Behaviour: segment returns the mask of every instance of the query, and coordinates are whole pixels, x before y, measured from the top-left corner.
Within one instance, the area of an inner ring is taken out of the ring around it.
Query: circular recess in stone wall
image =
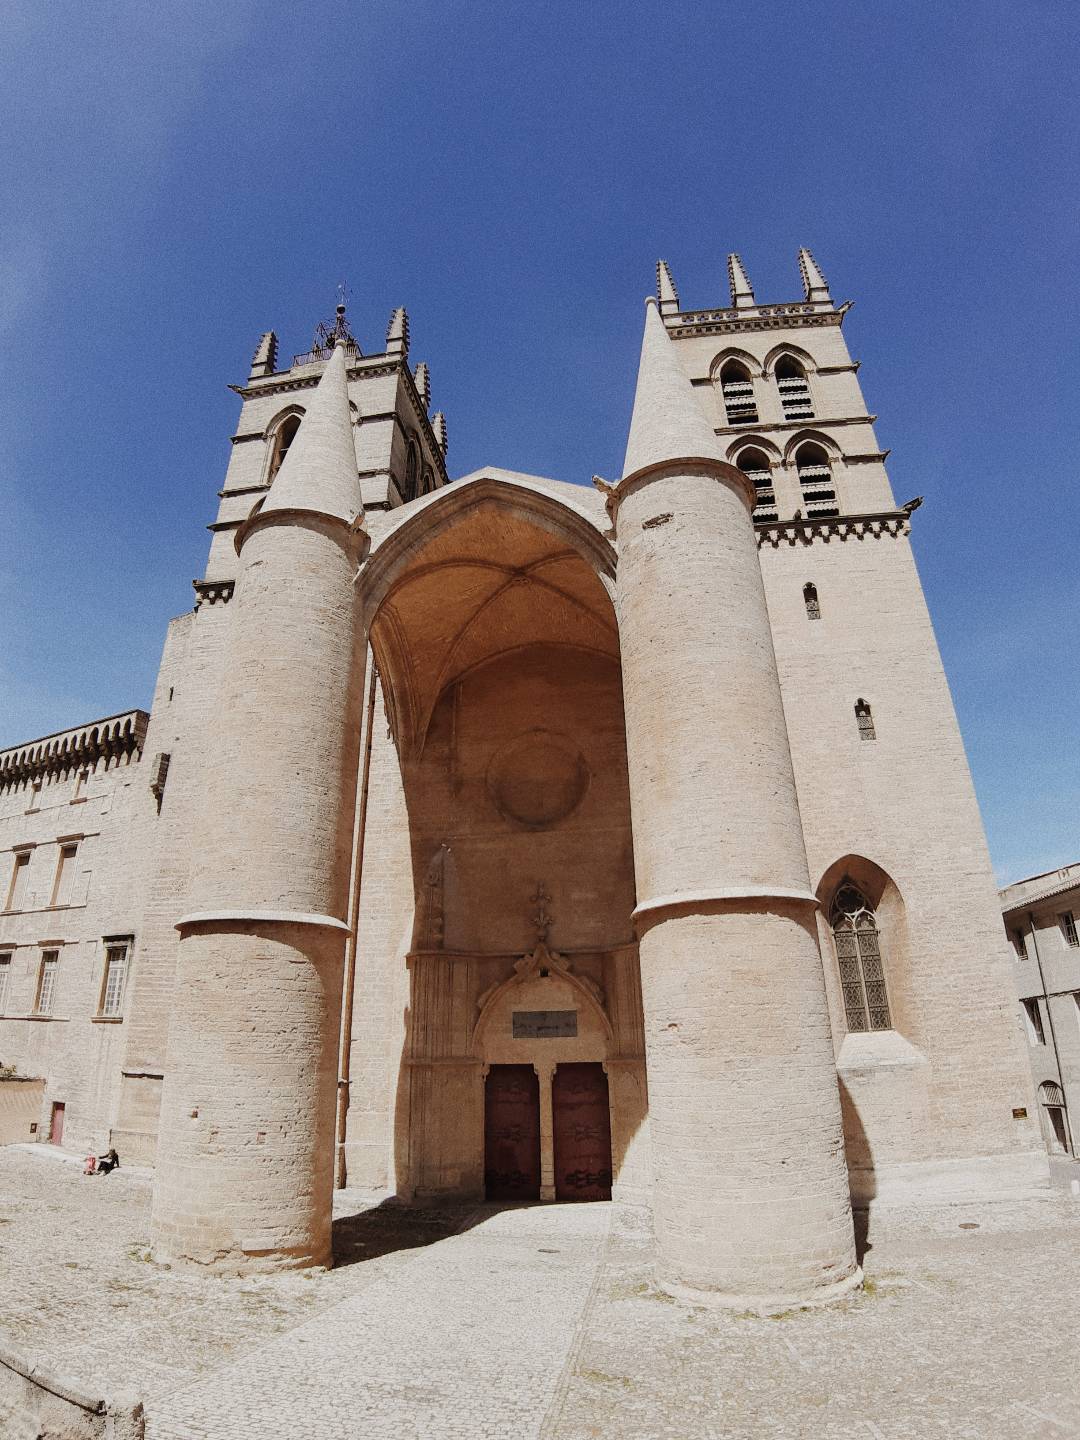
[[[548,828],[569,816],[578,808],[588,789],[591,777],[588,766],[580,750],[568,735],[536,727],[521,734],[497,748],[489,763],[486,778],[488,792],[496,808],[506,819],[530,829]]]

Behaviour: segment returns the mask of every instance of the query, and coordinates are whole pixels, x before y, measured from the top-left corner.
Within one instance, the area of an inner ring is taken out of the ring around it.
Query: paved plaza
[[[650,1283],[648,1234],[633,1217],[604,1204],[413,1211],[342,1192],[334,1231],[339,1264],[332,1272],[241,1280],[171,1271],[148,1258],[149,1175],[126,1170],[105,1178],[84,1178],[76,1164],[45,1147],[0,1150],[0,1330],[3,1340],[99,1392],[134,1390],[146,1401],[148,1440],[590,1440],[763,1440],[767,1437],[832,1440],[1016,1440],[1080,1436],[1080,1203],[1060,1190],[1023,1202],[871,1214],[866,1242],[867,1290],[833,1308],[762,1319],[694,1308],[667,1299]]]

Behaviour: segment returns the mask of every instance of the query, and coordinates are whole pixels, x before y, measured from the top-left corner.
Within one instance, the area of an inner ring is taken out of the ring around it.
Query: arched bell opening
[[[485,1194],[492,1115],[532,1094],[508,1070],[494,1099],[491,1066],[531,1066],[538,1079],[543,1139],[541,1198],[555,1198],[551,1097],[557,1063],[607,1066],[614,1183],[643,1200],[646,1187],[641,1137],[645,1100],[641,1003],[632,915],[636,903],[618,633],[608,589],[614,564],[607,541],[584,515],[544,494],[504,482],[480,481],[435,495],[375,549],[360,579],[392,743],[408,845],[410,912],[398,924],[406,938],[407,1016],[397,1091],[394,1165],[398,1190],[418,1199]],[[387,955],[368,957],[367,969],[395,962]]]

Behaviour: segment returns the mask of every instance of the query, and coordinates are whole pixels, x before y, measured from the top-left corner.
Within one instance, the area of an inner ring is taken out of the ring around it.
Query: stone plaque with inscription
[[[553,1038],[574,1038],[578,1035],[576,1010],[551,1010],[549,1011],[516,1011],[512,1013],[512,1031],[514,1039]]]

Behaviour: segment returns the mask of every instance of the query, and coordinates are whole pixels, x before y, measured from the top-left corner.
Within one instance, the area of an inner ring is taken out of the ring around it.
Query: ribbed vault
[[[598,575],[573,540],[581,519],[566,510],[570,522],[563,533],[553,519],[557,504],[546,502],[554,514],[533,515],[512,496],[489,494],[447,517],[421,512],[409,523],[413,533],[372,622],[370,636],[404,755],[420,752],[439,695],[468,672],[501,654],[539,644],[560,645],[614,659],[618,657],[617,629],[611,603]]]

